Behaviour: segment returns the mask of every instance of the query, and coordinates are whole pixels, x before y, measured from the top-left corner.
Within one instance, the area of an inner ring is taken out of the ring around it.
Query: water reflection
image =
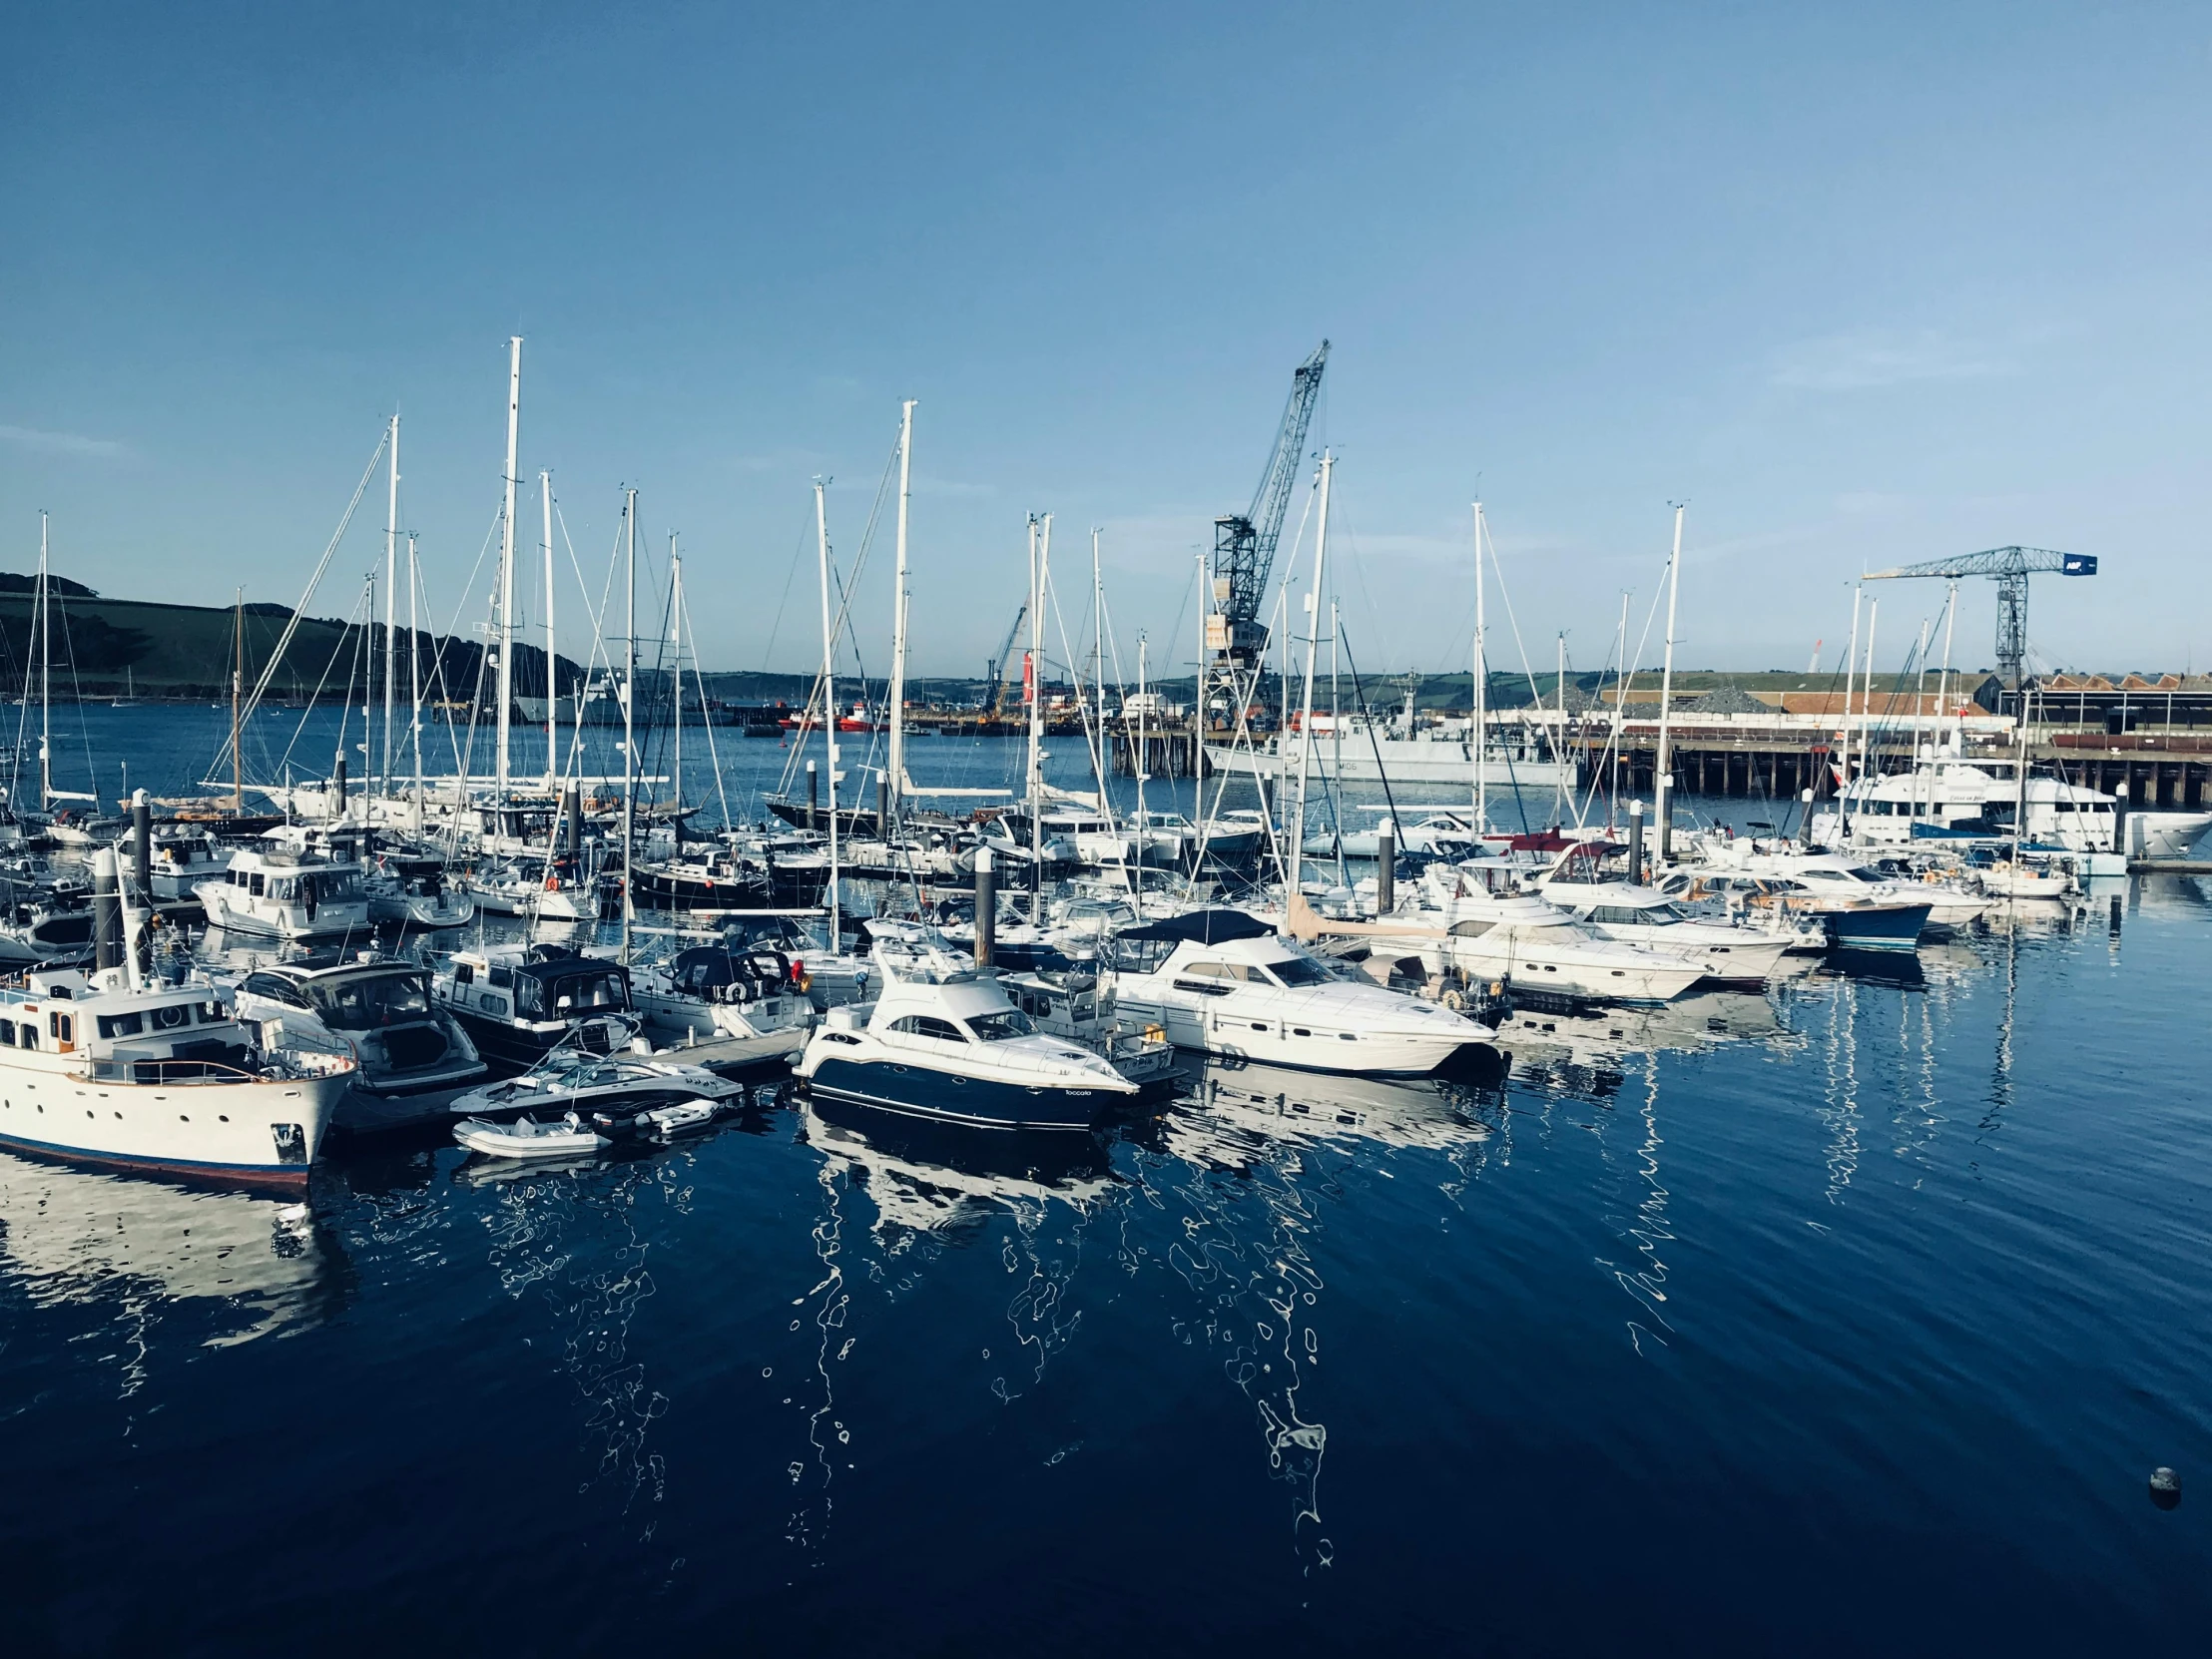
[[[316,1226],[309,1206],[242,1193],[192,1189],[142,1177],[104,1174],[0,1154],[0,1250],[8,1276],[38,1308],[74,1306],[101,1311],[123,1335],[124,1395],[142,1387],[156,1328],[171,1313],[195,1310],[198,1345],[223,1349],[321,1322],[343,1301],[342,1256]]]

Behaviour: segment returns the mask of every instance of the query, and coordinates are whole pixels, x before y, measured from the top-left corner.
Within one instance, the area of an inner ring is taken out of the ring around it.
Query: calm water
[[[2075,914],[1924,949],[1919,976],[1822,974],[1669,1014],[1516,1029],[1511,1080],[1497,1093],[1208,1068],[1158,1113],[1073,1150],[818,1118],[775,1096],[709,1140],[653,1157],[487,1183],[431,1139],[329,1166],[304,1208],[0,1160],[0,1587],[10,1653],[440,1650],[570,1653],[779,1645],[800,1653],[1362,1651],[1752,1652],[2195,1650],[2212,1607],[2205,1566],[2212,1501],[2212,1161],[2201,1033],[2212,906],[2194,881],[2120,882]],[[95,711],[99,742],[153,774],[200,713]],[[2154,1510],[2144,1480],[2162,1462],[2183,1474],[2182,1508]]]

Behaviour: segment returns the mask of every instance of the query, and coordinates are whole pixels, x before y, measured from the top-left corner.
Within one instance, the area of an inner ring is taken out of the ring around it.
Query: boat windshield
[[[1854,878],[1865,883],[1883,884],[1888,878],[1878,871],[1868,866],[1854,866],[1849,873]]]
[[[966,1023],[977,1039],[987,1042],[1011,1039],[1035,1034],[1035,1026],[1029,1016],[1020,1010],[1011,1008],[998,1012],[970,1017]]]
[[[1303,957],[1293,957],[1269,962],[1265,967],[1285,987],[1300,987],[1326,983],[1330,976],[1319,964]]]
[[[310,983],[307,988],[321,1017],[332,1029],[351,1030],[370,1029],[429,1015],[429,999],[422,976],[411,973],[342,979],[332,983]]]

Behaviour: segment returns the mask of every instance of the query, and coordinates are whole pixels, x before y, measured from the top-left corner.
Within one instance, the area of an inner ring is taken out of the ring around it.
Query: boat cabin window
[[[49,1011],[49,1031],[58,1043],[73,1043],[73,1021],[70,1015],[57,1011]]]
[[[1623,925],[1662,925],[1673,924],[1681,919],[1672,905],[1661,904],[1646,908],[1616,905],[1598,905],[1593,908],[1588,919],[1596,923]]]
[[[97,1027],[100,1037],[108,1039],[141,1035],[145,1024],[140,1012],[133,1011],[114,1015],[100,1015],[97,1019]]]
[[[266,889],[266,880],[263,872],[255,871],[249,876],[249,886],[250,894],[254,896],[264,896]]]
[[[454,966],[452,977],[456,985],[466,985],[472,983],[474,978],[474,970],[472,965],[467,963],[458,963]]]
[[[390,1025],[396,1021],[423,1017],[429,1012],[427,993],[419,975],[378,975],[312,986],[312,994],[325,1023],[335,1029],[350,1030],[370,1029]]]
[[[38,1026],[32,1023],[25,1023],[20,1026],[21,1046],[27,1049],[36,1049],[40,1047]]]
[[[255,973],[248,976],[241,987],[244,992],[294,1007],[305,1008],[309,1006],[305,997],[291,981],[275,974]]]
[[[189,1027],[193,1019],[193,1003],[170,1003],[156,1006],[145,1011],[151,1028],[158,1031]]]
[[[967,1022],[969,1030],[981,1041],[989,1042],[1031,1035],[1036,1029],[1029,1015],[1014,1007],[994,1013],[970,1017]]]
[[[1288,987],[1301,987],[1326,983],[1330,979],[1327,971],[1314,961],[1301,957],[1287,957],[1264,964],[1268,972],[1278,983]]]
[[[519,1012],[530,1017],[545,1017],[556,1012],[582,1014],[629,1006],[623,979],[612,972],[566,977],[547,984],[529,975],[512,976]],[[500,970],[494,968],[494,983]]]
[[[1490,930],[1494,923],[1488,920],[1473,919],[1458,921],[1450,927],[1451,936],[1463,938],[1476,938]]]
[[[490,985],[495,988],[509,988],[513,982],[513,974],[510,967],[494,964],[488,969],[487,978]]]
[[[965,1042],[966,1038],[958,1026],[949,1021],[931,1016],[910,1015],[898,1018],[891,1023],[889,1030],[898,1034],[956,1042]]]

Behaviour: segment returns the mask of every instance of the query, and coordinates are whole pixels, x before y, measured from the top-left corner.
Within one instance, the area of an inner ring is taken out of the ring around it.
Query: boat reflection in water
[[[201,1347],[229,1347],[319,1323],[341,1303],[343,1278],[331,1245],[317,1232],[308,1205],[245,1193],[181,1187],[150,1178],[109,1175],[0,1154],[0,1269],[37,1308],[105,1307],[140,1333],[125,1366],[135,1372],[145,1358],[148,1329],[161,1318],[194,1310]]]
[[[1194,1097],[1162,1123],[1164,1149],[1200,1167],[1241,1169],[1259,1149],[1249,1137],[1357,1137],[1393,1146],[1445,1150],[1488,1139],[1496,1126],[1507,1065],[1503,1056],[1487,1050],[1488,1062],[1461,1075],[1410,1079],[1311,1072],[1209,1056],[1197,1074]]]
[[[1096,1132],[991,1130],[913,1117],[818,1094],[800,1097],[804,1137],[860,1184],[877,1209],[876,1231],[904,1229],[949,1239],[974,1233],[1002,1210],[1054,1200],[1081,1207],[1107,1196],[1116,1186],[1105,1140]]]
[[[1516,1010],[1499,1025],[1496,1041],[1512,1055],[1512,1073],[1520,1081],[1564,1087],[1572,1092],[1610,1095],[1639,1060],[1658,1051],[1697,1052],[1741,1041],[1800,1046],[1805,1040],[1783,1023],[1768,995],[1708,990],[1659,1007],[1600,1007],[1569,1013]],[[1914,959],[1890,953],[1872,953],[1892,978]]]

